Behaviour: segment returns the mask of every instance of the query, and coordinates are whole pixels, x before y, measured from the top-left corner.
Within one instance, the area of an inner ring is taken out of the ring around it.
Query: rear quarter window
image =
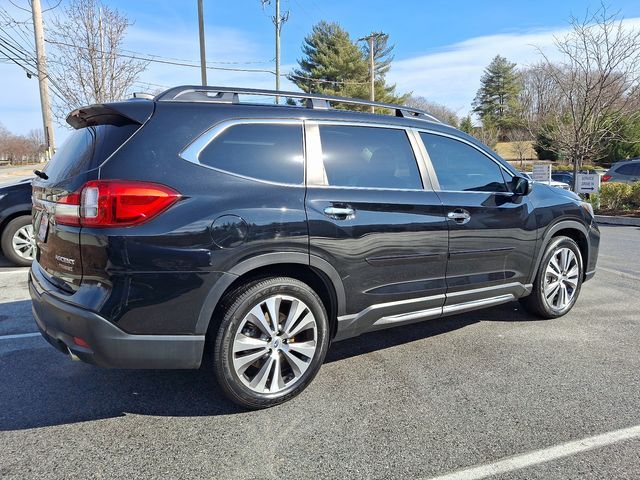
[[[212,142],[201,152],[198,158],[201,164],[230,173],[261,180],[279,183],[300,185],[304,180],[304,162],[302,125],[266,124],[252,124],[232,125],[214,138]]]

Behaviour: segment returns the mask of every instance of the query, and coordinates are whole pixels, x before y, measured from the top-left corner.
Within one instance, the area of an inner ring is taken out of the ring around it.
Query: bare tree
[[[422,96],[410,95],[406,101],[406,105],[416,108],[424,110],[435,116],[435,117],[444,122],[453,126],[458,127],[460,123],[460,118],[454,110],[442,104],[429,100]]]
[[[532,138],[530,133],[528,130],[521,128],[510,130],[507,135],[511,148],[516,160],[520,161],[520,169],[524,170],[524,161],[532,159],[530,153],[532,149]]]
[[[522,126],[529,131],[531,137],[535,137],[545,124],[552,118],[555,111],[561,103],[561,99],[562,95],[549,69],[556,67],[550,65],[546,62],[541,62],[522,69],[519,74],[522,87],[519,94],[519,103],[521,107],[522,122]]]
[[[31,129],[26,136],[26,139],[31,149],[34,160],[43,161],[45,158],[46,144],[43,130],[40,128],[35,129]]]
[[[494,149],[499,139],[499,132],[498,128],[488,122],[486,123],[488,124],[473,128],[471,134],[483,143]]]
[[[63,10],[61,14],[54,17],[49,28],[50,43],[55,47],[50,55],[51,71],[50,75],[56,88],[64,98],[64,102],[58,98],[55,105],[57,118],[61,120],[71,109],[90,104],[122,99],[128,95],[134,83],[146,68],[147,63],[123,52],[122,45],[128,27],[132,25],[128,18],[115,9],[102,4],[99,0],[72,0]]]
[[[574,174],[586,161],[595,161],[601,158],[606,142],[617,138],[619,134],[614,125],[622,118],[637,111],[640,104],[640,31],[631,29],[618,14],[610,15],[603,4],[594,14],[583,19],[572,19],[570,32],[564,37],[556,39],[556,45],[564,59],[557,65],[542,53],[547,73],[559,96],[551,115],[552,123],[545,127],[556,148],[566,155],[574,165]]]

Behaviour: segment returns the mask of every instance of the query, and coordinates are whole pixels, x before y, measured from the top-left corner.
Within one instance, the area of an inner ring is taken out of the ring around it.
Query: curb
[[[595,219],[598,224],[620,225],[631,226],[640,226],[640,218],[636,217],[609,216],[599,215],[595,215]]]

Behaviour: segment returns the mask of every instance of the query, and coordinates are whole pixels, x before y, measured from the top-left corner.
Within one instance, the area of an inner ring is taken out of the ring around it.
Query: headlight
[[[6,197],[7,194],[0,194],[0,201],[5,197]]]
[[[580,202],[580,206],[592,217],[594,217],[594,213],[592,205],[588,202]]]

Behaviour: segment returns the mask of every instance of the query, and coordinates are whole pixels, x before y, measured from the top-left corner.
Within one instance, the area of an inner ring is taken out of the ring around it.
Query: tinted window
[[[640,164],[627,164],[621,166],[616,169],[616,173],[624,175],[636,175],[640,174]]]
[[[74,130],[48,163],[44,170],[52,181],[58,181],[98,167],[140,127],[136,124],[119,126],[109,125],[100,125]]]
[[[502,192],[507,190],[500,168],[496,163],[474,148],[462,142],[443,136],[424,133],[420,133],[436,173],[441,189],[451,191],[485,191]]]
[[[243,124],[239,124],[228,128],[215,138],[203,151],[199,157],[200,163],[232,173],[264,180],[290,184],[303,184],[304,168],[302,125]]]
[[[372,127],[349,126],[319,125],[325,171],[329,185],[373,188],[422,189],[422,184],[416,161],[408,139],[404,130]]]

